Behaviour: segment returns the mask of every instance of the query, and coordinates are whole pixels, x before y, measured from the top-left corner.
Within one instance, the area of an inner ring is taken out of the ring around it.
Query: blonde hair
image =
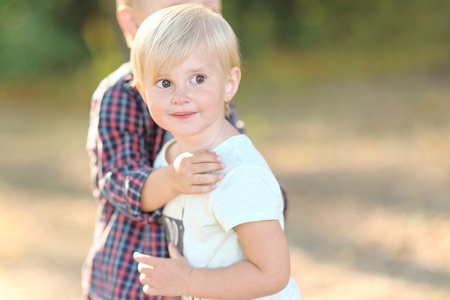
[[[144,74],[154,81],[163,69],[170,70],[180,64],[199,47],[203,46],[211,53],[218,56],[223,70],[227,72],[234,67],[240,67],[241,63],[238,40],[232,29],[222,16],[201,4],[182,4],[163,9],[149,16],[141,25],[134,40],[131,52],[131,60],[135,82],[143,87]]]

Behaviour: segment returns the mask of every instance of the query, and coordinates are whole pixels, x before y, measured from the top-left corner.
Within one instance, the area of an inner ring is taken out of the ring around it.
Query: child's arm
[[[274,294],[280,291],[287,285],[290,275],[290,262],[288,245],[283,231],[278,221],[262,221],[246,223],[236,226],[235,229],[245,254],[246,260],[239,262],[228,267],[217,269],[199,269],[191,268],[186,259],[179,254],[172,244],[169,249],[171,253],[172,259],[157,258],[139,254],[135,254],[135,259],[140,263],[139,267],[141,283],[145,285],[144,292],[148,295],[187,295],[200,298],[229,299],[250,299]]]
[[[180,193],[189,194],[197,194],[209,192],[215,188],[215,183],[224,177],[223,173],[208,173],[222,169],[226,166],[220,161],[220,157],[211,151],[198,151],[193,153],[184,153],[180,155],[175,159],[174,163],[162,168],[154,170],[147,178],[143,186],[141,193],[141,200],[142,210],[146,212],[150,212],[160,208]]]

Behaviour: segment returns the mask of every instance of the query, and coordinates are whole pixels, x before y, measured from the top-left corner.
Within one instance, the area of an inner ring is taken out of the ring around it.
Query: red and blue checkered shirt
[[[150,297],[143,294],[136,262],[132,259],[132,254],[136,251],[158,257],[168,257],[164,228],[160,221],[161,209],[148,213],[142,211],[140,199],[141,191],[144,181],[152,171],[153,160],[162,146],[165,133],[151,118],[147,107],[136,89],[130,86],[133,79],[130,63],[126,63],[102,81],[92,97],[87,147],[90,158],[93,193],[99,204],[93,244],[83,265],[82,284],[85,295],[92,299],[162,299],[162,297]],[[235,114],[230,117],[231,123],[236,124]]]

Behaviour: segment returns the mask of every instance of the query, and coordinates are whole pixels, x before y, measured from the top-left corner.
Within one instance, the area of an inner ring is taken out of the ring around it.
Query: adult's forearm
[[[145,222],[142,209],[140,196],[142,187],[145,180],[151,172],[151,170],[148,166],[136,169],[130,170],[117,169],[111,170],[99,179],[99,189],[102,197],[112,204],[115,208],[123,213],[129,218],[139,222]]]
[[[141,204],[143,212],[149,212],[153,211],[162,207],[169,201],[175,197],[179,193],[174,190],[172,186],[171,181],[174,176],[173,165],[168,166],[154,170],[149,175],[145,181],[142,188],[141,195]]]

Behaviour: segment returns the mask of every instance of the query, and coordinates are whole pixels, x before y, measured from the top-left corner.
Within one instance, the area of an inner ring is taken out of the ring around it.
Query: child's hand
[[[221,162],[221,157],[216,155],[215,152],[209,151],[198,151],[191,153],[182,153],[176,158],[173,164],[176,176],[173,188],[180,193],[189,194],[198,194],[210,192],[212,190],[216,187],[215,183],[224,177],[224,173],[209,173],[212,172],[221,170],[225,168],[225,164]]]
[[[171,243],[169,246],[169,252],[172,259],[160,258],[142,254],[135,252],[133,256],[138,263],[138,269],[141,274],[140,277],[140,281],[144,286],[143,290],[145,294],[151,296],[162,295],[170,297],[174,297],[187,294],[188,282],[192,269],[187,261],[180,253],[176,247]]]

